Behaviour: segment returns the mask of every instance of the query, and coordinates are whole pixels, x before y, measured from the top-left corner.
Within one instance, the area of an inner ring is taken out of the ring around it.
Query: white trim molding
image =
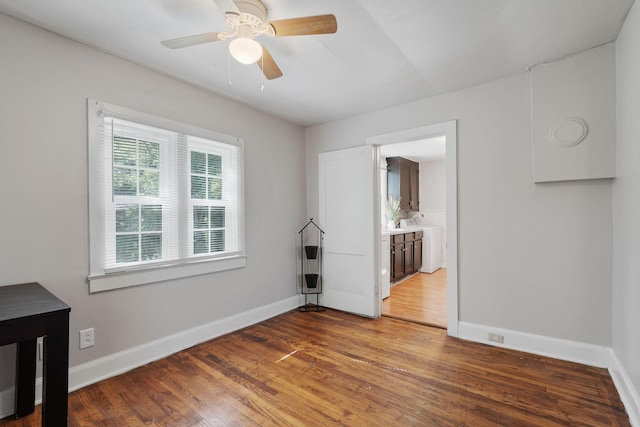
[[[640,397],[625,369],[612,349],[607,347],[510,330],[466,322],[459,322],[459,338],[471,341],[549,357],[607,369],[619,394],[633,427],[640,427]],[[489,333],[503,336],[505,341],[501,344],[489,340]]]
[[[299,307],[299,296],[296,295],[274,303],[225,318],[125,350],[73,367],[69,368],[69,392],[74,391],[105,379],[113,377],[149,363],[163,358],[198,344],[263,321]],[[15,389],[11,388],[0,392],[0,414],[11,415],[13,411],[13,406]],[[36,404],[40,404],[42,400],[42,376],[36,379]]]
[[[466,322],[459,322],[459,337],[463,339],[501,347],[578,363],[597,367],[608,368],[610,359],[610,347],[600,346],[522,332]],[[489,333],[504,336],[504,342],[501,344],[488,340]]]
[[[447,243],[446,248],[447,262],[447,331],[449,336],[459,337],[458,324],[458,217],[457,152],[457,119],[444,122],[380,135],[366,137],[366,145],[377,145],[381,146],[391,144],[422,140],[438,137],[445,136],[446,140],[446,229]],[[379,264],[376,271],[380,271]],[[376,242],[380,240],[378,235]]]
[[[613,350],[611,350],[611,360],[609,368],[609,372],[611,376],[630,419],[631,425],[636,427],[640,427],[640,396],[634,386],[624,367]]]
[[[298,307],[298,296],[296,296],[245,312],[225,318],[150,342],[80,365],[71,368],[69,372],[69,390],[73,391],[105,379],[115,376],[151,362],[158,360],[198,344],[263,321]]]
[[[298,295],[277,302],[200,326],[147,343],[70,368],[69,373],[69,391],[73,391],[111,377],[118,375],[206,341],[260,322],[296,308],[300,305],[300,296]],[[465,322],[460,322],[458,326],[459,338],[467,340],[583,364],[608,369],[628,415],[632,426],[640,427],[640,397],[625,369],[612,349],[608,347],[549,337]],[[13,414],[13,408],[15,388],[0,391],[0,418]],[[36,405],[42,402],[42,377],[36,378]],[[503,335],[504,343],[500,344],[488,340],[489,333]]]

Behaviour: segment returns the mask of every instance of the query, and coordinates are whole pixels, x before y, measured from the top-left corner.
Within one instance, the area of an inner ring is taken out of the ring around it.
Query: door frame
[[[457,120],[450,121],[373,136],[365,138],[367,145],[379,146],[413,141],[443,136],[446,138],[446,197],[447,265],[447,332],[449,336],[458,337],[459,322],[458,291],[458,223],[457,200],[458,196],[457,181]],[[380,185],[378,177],[376,196],[376,206],[380,207]],[[377,259],[376,264],[379,275],[380,265],[379,254],[376,253]],[[379,226],[376,242],[381,240],[381,230]],[[380,224],[380,212],[376,218],[378,225]],[[379,149],[376,149],[378,159],[379,163]]]

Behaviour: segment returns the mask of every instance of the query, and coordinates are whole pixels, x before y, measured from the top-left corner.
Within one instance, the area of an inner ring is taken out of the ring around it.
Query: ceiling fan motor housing
[[[227,12],[226,16],[228,25],[234,33],[241,37],[246,37],[253,38],[259,35],[263,35],[274,36],[275,34],[273,27],[265,22],[267,15],[266,6],[259,0],[236,0],[235,3],[240,13]]]

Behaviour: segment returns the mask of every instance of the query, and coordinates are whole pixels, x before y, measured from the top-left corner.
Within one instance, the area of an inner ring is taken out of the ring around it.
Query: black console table
[[[0,286],[0,345],[17,343],[15,418],[21,417],[34,412],[36,359],[36,339],[43,336],[43,381],[42,404],[42,426],[66,426],[68,411],[68,367],[69,345],[69,319],[70,307],[53,295],[38,283]]]

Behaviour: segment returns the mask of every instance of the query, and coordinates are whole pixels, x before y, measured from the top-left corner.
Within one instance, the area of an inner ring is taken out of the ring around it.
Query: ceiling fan
[[[176,49],[233,38],[229,45],[230,54],[237,60],[244,64],[257,63],[267,79],[272,80],[282,76],[282,72],[266,48],[255,40],[257,36],[279,37],[305,35],[329,34],[337,32],[337,24],[335,16],[330,14],[287,19],[266,22],[267,12],[266,6],[259,0],[214,0],[220,9],[225,12],[227,25],[231,31],[227,32],[213,32],[167,40],[161,42],[165,47]]]

